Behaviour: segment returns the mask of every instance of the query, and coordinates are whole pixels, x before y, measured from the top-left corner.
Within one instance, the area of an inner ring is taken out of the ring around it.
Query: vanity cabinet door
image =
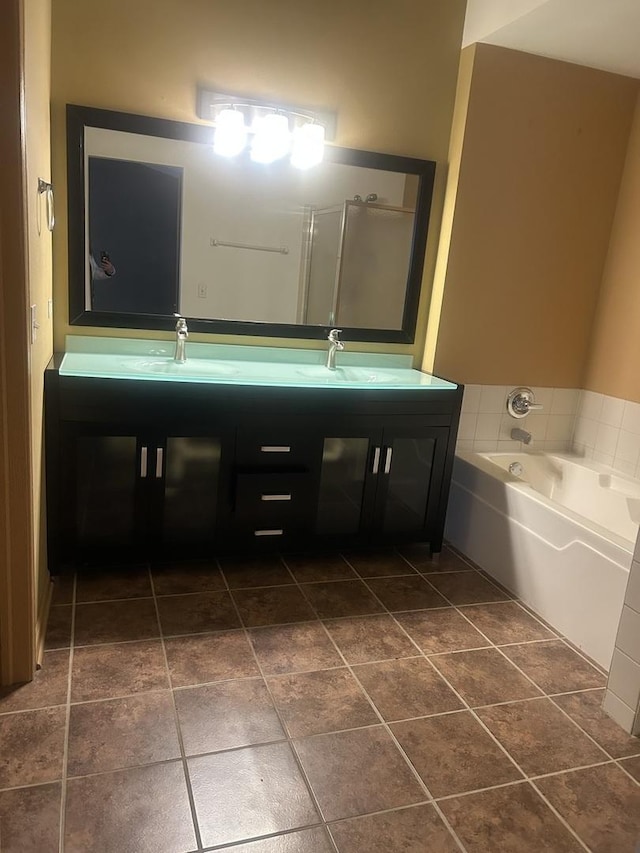
[[[324,438],[319,485],[315,532],[318,536],[356,542],[366,535],[373,513],[378,473],[380,469],[382,430],[356,430],[352,432],[343,430],[337,435],[328,435]]]
[[[136,555],[145,540],[146,516],[144,493],[144,480],[139,476],[147,464],[146,447],[135,433],[101,432],[80,428],[70,430],[65,437],[63,486],[61,496],[63,524],[66,540],[78,554],[87,559],[107,559],[112,550],[127,548],[126,555]]]
[[[219,436],[191,436],[170,436],[158,442],[154,450],[153,463],[153,476],[160,484],[160,506],[157,517],[161,524],[155,540],[164,544],[183,545],[189,549],[214,541],[220,505],[220,493],[221,471],[223,467],[223,439]]]
[[[384,429],[373,529],[375,538],[400,541],[407,539],[429,540],[437,530],[441,508],[440,501],[449,432],[447,427],[414,427],[409,424]]]

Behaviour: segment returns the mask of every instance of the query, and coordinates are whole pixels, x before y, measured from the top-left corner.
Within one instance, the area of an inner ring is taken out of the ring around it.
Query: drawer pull
[[[147,477],[147,467],[148,449],[145,445],[141,447],[140,466],[140,475],[143,479]]]
[[[269,445],[264,445],[260,447],[261,452],[266,453],[287,453],[291,451],[291,446]]]
[[[372,470],[372,474],[377,474],[379,470],[379,466],[381,451],[380,447],[376,446],[374,450],[373,465]]]
[[[384,474],[390,474],[391,466],[393,449],[390,445],[386,451],[386,455],[384,467]]]
[[[261,494],[261,501],[269,502],[274,501],[291,501],[293,495],[289,494]]]
[[[259,536],[279,536],[283,535],[284,531],[283,529],[262,529],[254,531],[254,536],[258,537]]]

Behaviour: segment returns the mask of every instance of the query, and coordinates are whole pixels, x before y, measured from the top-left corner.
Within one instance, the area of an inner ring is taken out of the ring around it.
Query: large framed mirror
[[[332,327],[342,328],[346,340],[404,343],[414,340],[435,172],[435,162],[328,145],[324,162],[308,170],[298,170],[284,160],[267,165],[252,162],[246,154],[230,160],[213,153],[213,127],[77,106],[67,105],[67,126],[69,286],[70,324],[90,326],[171,330],[177,314],[186,317],[192,331],[322,339]]]

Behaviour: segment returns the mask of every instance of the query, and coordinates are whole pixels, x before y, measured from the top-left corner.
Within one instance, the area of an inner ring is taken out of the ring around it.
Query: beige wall
[[[593,327],[589,355],[583,385],[587,389],[617,397],[640,402],[640,128],[640,94],[636,102],[635,115],[631,133],[600,295]]]
[[[435,356],[435,372],[468,383],[579,387],[588,350],[589,337],[606,255],[638,85],[636,80],[482,44],[476,46],[447,265],[443,304]]]
[[[28,263],[28,300],[30,305],[35,305],[39,327],[35,342],[31,345],[29,371],[30,379],[33,540],[37,596],[37,612],[41,620],[45,618],[49,592],[49,578],[47,569],[43,457],[43,385],[44,370],[51,357],[53,349],[53,325],[48,313],[48,302],[52,297],[52,242],[46,219],[45,197],[37,192],[38,177],[51,181],[50,110],[51,0],[28,0],[24,5],[24,68],[26,136],[26,212]]]
[[[195,120],[196,85],[200,83],[294,103],[325,106],[338,111],[337,144],[431,159],[439,162],[436,191],[416,346],[394,348],[421,355],[444,191],[445,169],[466,0],[401,1],[391,5],[383,0],[330,0],[320,3],[309,0],[242,0],[225,4],[202,0],[82,0],[56,0],[53,9],[52,109],[55,182],[59,191],[65,184],[64,104],[69,102],[191,121]],[[66,232],[63,194],[59,192],[59,224],[54,243],[55,275],[55,344],[61,348],[65,332],[87,333],[87,328],[67,327]]]

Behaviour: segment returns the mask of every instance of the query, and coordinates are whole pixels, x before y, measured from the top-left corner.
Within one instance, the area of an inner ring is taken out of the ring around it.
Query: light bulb
[[[273,113],[265,116],[255,123],[255,134],[251,149],[251,159],[256,162],[265,163],[270,163],[283,157],[287,154],[291,146],[291,138],[287,117],[282,114]]]
[[[229,157],[237,156],[245,147],[247,138],[247,129],[244,123],[244,117],[242,112],[232,109],[223,109],[217,117],[214,138],[214,153]]]
[[[319,164],[323,160],[325,131],[324,126],[316,123],[306,123],[295,128],[293,138],[293,147],[291,163],[295,168],[306,169]]]

